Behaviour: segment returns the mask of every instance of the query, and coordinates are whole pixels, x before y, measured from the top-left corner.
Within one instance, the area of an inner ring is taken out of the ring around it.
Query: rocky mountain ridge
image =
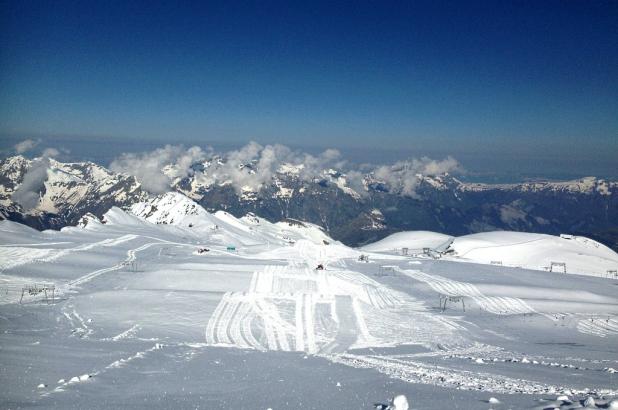
[[[226,164],[222,157],[213,157],[208,160],[191,164],[189,172],[180,173],[176,164],[167,165],[162,171],[170,180],[170,190],[180,192],[197,202],[210,212],[224,210],[238,217],[251,213],[272,221],[279,221],[288,218],[303,220],[320,225],[334,238],[350,245],[361,245],[401,230],[431,230],[457,235],[494,230],[512,230],[555,234],[564,233],[586,234],[615,248],[618,240],[618,183],[592,177],[563,182],[546,181],[496,185],[464,182],[449,174],[427,175],[402,173],[399,180],[387,180],[373,173],[346,172],[330,168],[308,174],[302,165],[284,164],[266,178],[259,175],[259,163],[242,164],[235,169],[237,180],[226,180],[219,177]],[[95,163],[62,163],[51,159],[39,187],[33,187],[39,197],[37,205],[27,210],[14,199],[14,194],[25,186],[28,172],[39,163],[21,156],[13,156],[0,161],[0,212],[4,218],[24,223],[39,229],[57,229],[69,225],[76,225],[87,212],[100,217],[113,206],[129,209],[132,205],[156,196],[145,190],[137,177],[111,171]],[[404,193],[401,186],[412,186],[412,190]],[[256,175],[261,177],[259,185],[254,184]],[[245,176],[249,182],[242,186]]]

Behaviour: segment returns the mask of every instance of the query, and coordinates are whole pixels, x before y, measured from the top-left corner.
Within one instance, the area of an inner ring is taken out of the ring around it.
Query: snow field
[[[507,297],[487,296],[481,293],[475,285],[468,283],[456,281],[441,277],[437,275],[430,275],[417,270],[407,270],[397,269],[397,271],[411,278],[425,283],[438,293],[442,295],[457,297],[465,296],[476,302],[481,309],[494,314],[503,314],[507,315],[535,313],[536,311],[522,299],[513,297]]]
[[[92,229],[71,228],[61,232],[40,233],[26,229],[17,240],[6,235],[0,248],[27,256],[44,247],[50,272],[29,270],[38,256],[21,265],[13,265],[0,275],[0,280],[31,279],[30,274],[44,272],[40,280],[54,278],[54,268],[67,270],[62,280],[54,279],[58,288],[65,290],[60,300],[49,306],[32,300],[22,306],[0,306],[0,322],[9,332],[1,332],[0,358],[15,375],[27,366],[39,367],[25,355],[14,358],[14,351],[40,352],[56,340],[79,352],[69,364],[59,362],[51,377],[43,380],[24,373],[23,379],[0,377],[0,383],[13,389],[23,380],[29,384],[25,394],[34,394],[33,404],[44,406],[52,401],[37,402],[40,398],[65,391],[66,403],[82,395],[94,395],[118,386],[117,379],[132,386],[140,381],[121,379],[149,360],[153,378],[170,371],[167,381],[199,376],[204,368],[189,376],[158,365],[194,360],[204,352],[217,355],[215,359],[236,358],[238,364],[257,354],[284,365],[292,357],[308,358],[315,369],[333,364],[329,371],[360,368],[374,370],[355,373],[350,379],[335,379],[338,392],[349,390],[358,377],[366,381],[357,390],[389,378],[414,385],[436,386],[435,394],[457,395],[456,390],[482,391],[486,400],[492,394],[533,394],[505,407],[522,408],[543,395],[594,395],[598,407],[606,404],[600,396],[617,394],[612,378],[618,365],[615,340],[618,335],[617,300],[607,279],[511,270],[500,266],[479,267],[470,263],[415,259],[415,269],[408,269],[410,259],[391,255],[371,254],[371,263],[357,263],[360,252],[330,241],[330,245],[301,235],[314,227],[297,227],[293,245],[275,238],[283,231],[267,221],[251,222],[241,219],[220,227],[221,241],[245,234],[238,243],[259,243],[229,252],[209,234],[201,238],[197,229],[174,225],[155,225],[117,210],[110,211],[109,222]],[[211,373],[227,400],[247,385],[242,364]],[[476,309],[437,311],[437,294],[466,297]],[[378,267],[387,263],[397,267],[394,275],[380,276]],[[280,379],[303,379],[307,375],[289,372]],[[11,322],[23,312],[22,329]],[[199,255],[192,250],[207,246],[211,252]],[[139,262],[140,270],[128,272],[131,262]],[[238,385],[224,377],[235,372]],[[39,346],[21,335],[32,334]],[[405,390],[416,409],[416,397]],[[585,246],[601,250],[591,242],[582,242]],[[314,270],[318,263],[325,265],[326,270]],[[254,228],[241,230],[236,223]],[[299,352],[282,356],[276,352]]]
[[[78,286],[90,281],[99,276],[106,273],[116,270],[122,269],[126,267],[136,260],[136,253],[140,252],[149,248],[155,245],[162,245],[166,242],[154,242],[146,244],[134,249],[129,249],[127,252],[127,256],[125,260],[113,266],[106,268],[99,269],[95,271],[86,274],[67,283],[67,287],[71,288],[72,287]]]
[[[361,247],[361,250],[368,252],[377,252],[396,253],[401,254],[401,249],[406,248],[411,252],[416,252],[421,251],[425,248],[435,249],[449,243],[453,240],[452,236],[442,234],[434,232],[424,231],[407,231],[392,234],[381,240]]]
[[[601,389],[593,392],[589,389],[578,390],[550,384],[540,383],[524,379],[518,379],[487,372],[458,370],[453,368],[427,364],[422,362],[383,356],[363,356],[347,353],[329,356],[329,360],[357,368],[369,368],[399,379],[412,383],[430,384],[464,390],[479,390],[487,392],[507,394],[564,394],[564,393],[581,395],[583,394],[614,395],[618,394],[618,389]]]
[[[455,252],[453,257],[480,263],[490,264],[494,261],[498,261],[504,265],[546,271],[551,270],[553,262],[566,264],[566,273],[587,275],[601,277],[607,277],[607,270],[618,270],[618,254],[607,247],[591,239],[575,236],[562,237],[547,235],[516,232],[488,232],[456,237],[451,247]]]
[[[305,264],[291,263],[287,265],[268,265],[261,271],[254,272],[247,292],[225,293],[206,326],[206,343],[213,345],[221,345],[247,348],[288,351],[293,350],[311,353],[344,351],[353,346],[370,346],[391,345],[399,343],[430,343],[431,339],[439,335],[445,338],[453,338],[458,328],[446,318],[432,317],[423,304],[416,302],[408,296],[394,291],[357,272],[348,271],[310,270]],[[417,327],[415,332],[396,333],[391,330],[401,328],[401,323],[406,323],[416,318],[428,327],[429,331]],[[318,314],[319,308],[328,314]]]
[[[551,236],[551,235],[504,231],[486,232],[454,237],[434,232],[418,231],[410,231],[396,233],[374,243],[360,247],[361,251],[400,255],[404,247],[411,253],[418,253],[419,250],[428,249],[432,250],[436,256],[455,261],[464,261],[546,271],[562,272],[566,268],[566,273],[594,276],[606,278],[611,277],[610,273],[618,269],[618,254],[609,248],[589,238],[571,235]]]
[[[580,320],[577,324],[577,330],[581,332],[601,337],[605,337],[611,335],[618,335],[618,319],[600,316],[589,318]]]
[[[101,247],[109,247],[118,246],[124,243],[136,239],[137,235],[128,234],[115,238],[106,239],[98,242],[80,245],[73,248],[60,249],[36,248],[30,246],[0,246],[0,271],[6,270],[11,268],[30,263],[50,263],[75,252],[80,252],[87,251]],[[49,246],[54,244],[40,244]]]

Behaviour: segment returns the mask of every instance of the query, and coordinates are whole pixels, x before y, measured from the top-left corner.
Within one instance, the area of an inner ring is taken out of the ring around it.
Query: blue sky
[[[250,139],[265,143],[279,142],[290,145],[385,148],[459,154],[508,150],[537,155],[540,149],[590,157],[618,153],[618,2],[589,1],[447,2],[336,2],[295,5],[291,2],[215,3],[100,1],[11,1],[2,3],[0,19],[0,136],[71,136],[88,139],[105,137],[176,141],[242,143]]]

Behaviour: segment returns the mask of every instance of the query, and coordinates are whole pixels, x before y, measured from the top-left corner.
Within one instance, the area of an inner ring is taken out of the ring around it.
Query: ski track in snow
[[[87,251],[101,247],[110,247],[117,246],[123,243],[136,239],[138,235],[128,234],[115,238],[110,238],[97,242],[80,245],[76,247],[58,250],[52,249],[46,249],[32,248],[24,246],[8,246],[0,247],[0,271],[30,263],[49,263],[73,253]]]
[[[445,318],[436,318],[428,314],[426,307],[403,293],[396,292],[357,272],[333,270],[313,270],[309,268],[315,255],[310,255],[310,260],[306,263],[291,262],[287,265],[268,265],[262,270],[253,273],[247,292],[226,292],[207,323],[205,334],[207,344],[262,350],[301,351],[314,354],[324,351],[331,353],[344,351],[351,347],[391,345],[401,343],[428,343],[437,336],[460,339],[456,334],[460,328]],[[415,319],[420,323],[414,332],[409,332],[402,338],[387,329],[393,326],[399,328],[402,321],[410,321]],[[429,331],[422,331],[421,323],[430,327]]]
[[[45,248],[13,247],[8,246],[0,248],[0,272],[9,269],[39,260],[43,260],[53,254],[54,250]]]
[[[432,275],[416,270],[406,270],[398,268],[397,271],[413,279],[426,283],[434,290],[440,294],[448,296],[461,297],[467,297],[473,300],[478,304],[480,308],[488,312],[499,315],[507,315],[537,313],[536,311],[522,299],[513,297],[486,296],[474,285],[469,283],[452,280],[436,275]]]
[[[425,304],[404,293],[396,291],[350,268],[344,259],[330,253],[330,249],[301,241],[297,244],[300,260],[289,259],[286,265],[268,265],[253,273],[247,291],[224,292],[205,328],[205,344],[199,346],[221,346],[262,351],[295,351],[317,355],[335,363],[357,368],[367,368],[404,381],[467,390],[481,390],[494,393],[557,394],[589,394],[590,390],[579,390],[506,376],[496,373],[463,370],[456,366],[450,367],[423,362],[423,358],[438,357],[445,359],[472,360],[481,365],[494,361],[528,364],[533,360],[509,359],[514,354],[493,346],[476,343],[469,339],[455,319],[432,313]],[[129,234],[62,250],[31,248],[18,245],[0,245],[0,270],[32,262],[52,262],[71,253],[87,251],[99,247],[113,247],[141,237],[156,241],[127,250],[125,259],[115,265],[90,272],[68,282],[60,291],[77,287],[109,272],[125,268],[137,260],[139,253],[157,245],[196,246],[152,237]],[[538,313],[557,321],[555,317],[537,312],[521,298],[484,295],[476,285],[418,271],[395,268],[398,272],[426,284],[441,295],[470,298],[482,309],[495,315],[510,315]],[[615,317],[569,314],[571,327],[582,333],[602,337],[618,334],[618,321]],[[157,344],[151,348],[114,361],[96,371],[69,379],[41,395],[61,392],[71,386],[113,369],[123,368],[132,361],[145,358],[164,346]],[[71,326],[73,335],[86,340],[94,333],[89,319],[82,317],[72,304],[64,304],[60,312]],[[350,354],[348,349],[402,345],[420,345],[429,350],[420,353],[396,355]],[[115,336],[99,340],[112,342],[135,337],[141,326],[135,324]],[[595,370],[564,363],[546,362],[538,357],[532,364],[578,370]],[[249,259],[250,257],[214,249],[217,254]],[[605,389],[596,392],[611,395],[618,394],[618,390]],[[313,270],[318,263],[324,264],[327,270]],[[196,353],[194,349],[184,356],[189,358]]]
[[[618,335],[618,319],[614,318],[603,317],[599,316],[600,317],[595,317],[583,319],[578,321],[577,326],[577,330],[582,333],[589,334],[600,337],[605,337],[609,335]]]
[[[367,368],[376,370],[391,377],[403,380],[412,383],[418,383],[436,385],[464,390],[483,391],[495,393],[508,394],[590,394],[591,389],[575,389],[535,382],[530,380],[518,379],[492,373],[462,370],[424,363],[416,361],[386,356],[364,356],[345,353],[326,357],[333,362],[356,368]],[[618,389],[600,389],[595,392],[600,395],[618,395]]]
[[[134,337],[141,328],[141,326],[137,324],[135,324],[130,328],[125,331],[122,332],[115,336],[109,338],[105,338],[101,340],[112,341],[116,341],[120,340]]]
[[[72,305],[66,305],[66,304],[62,307],[61,312],[68,321],[70,326],[72,327],[71,334],[79,337],[80,338],[88,338],[94,331],[87,325],[88,321],[83,319],[82,317],[76,310]]]
[[[532,359],[515,359],[516,355],[496,347],[475,343],[462,336],[461,326],[446,317],[432,315],[424,304],[403,293],[397,292],[360,273],[347,270],[312,270],[315,254],[304,263],[291,262],[287,265],[271,265],[253,273],[247,292],[225,292],[206,327],[206,344],[210,345],[263,350],[295,351],[318,355],[336,363],[357,368],[368,368],[411,383],[421,383],[466,390],[483,390],[494,393],[559,394],[566,392],[589,394],[590,390],[581,390],[505,376],[490,372],[476,372],[421,362],[422,358],[434,356],[445,358],[471,360],[477,363],[502,362],[532,364]],[[535,313],[523,300],[516,298],[494,297],[483,295],[476,286],[416,271],[401,271],[406,275],[426,283],[438,292],[446,295],[471,297],[484,309],[496,315]],[[352,347],[392,346],[401,344],[412,344],[434,346],[433,350],[411,355],[359,355],[346,353]],[[617,322],[611,319],[579,324],[591,332],[606,333],[618,330]],[[598,371],[562,363],[547,362],[539,358],[533,364],[570,369]],[[327,319],[317,320],[320,308],[322,312],[330,312]],[[616,394],[618,391],[603,389],[599,394]],[[449,342],[436,346],[436,340]],[[331,266],[344,266],[332,262]]]
[[[50,395],[64,392],[69,388],[77,384],[87,381],[111,370],[121,368],[133,361],[139,359],[143,359],[150,355],[154,352],[162,349],[166,346],[158,343],[151,348],[144,351],[140,351],[128,357],[119,359],[109,364],[102,369],[86,373],[80,376],[68,377],[65,379],[60,380],[55,388],[51,390],[42,392],[41,397],[51,396]]]
[[[548,313],[542,315],[554,322],[563,326],[574,328],[579,332],[585,334],[603,338],[609,336],[614,336],[618,335],[618,320],[615,315],[610,314],[606,315],[574,313],[563,313],[555,312],[550,314]]]
[[[108,247],[115,246],[138,238],[137,235],[129,234],[119,237],[105,240],[98,242],[82,245],[75,248],[66,249],[56,252],[52,252],[48,249],[14,248],[0,248],[0,272],[8,266],[12,267],[33,262],[50,262],[59,258],[70,254],[74,252],[90,250],[99,246]],[[137,253],[156,245],[165,245],[194,246],[194,245],[178,243],[152,237],[146,237],[159,241],[145,244],[137,248],[128,250],[126,259],[115,265],[90,272],[68,282],[60,287],[55,288],[58,296],[68,290],[88,282],[101,275],[109,272],[119,270],[131,265],[131,263],[137,260]],[[8,262],[4,262],[4,256],[11,255]],[[37,255],[48,255],[52,255],[42,258],[38,258]],[[22,283],[30,283],[31,281],[24,281]],[[15,253],[15,249],[19,249],[19,252]]]
[[[541,242],[547,240],[544,238],[537,238],[533,239],[511,243],[503,244],[497,244],[481,246],[477,246],[473,247],[462,253],[458,256],[462,258],[466,256],[468,253],[477,251],[483,249],[492,249],[499,248],[512,247],[520,245],[525,245],[536,242]]]
[[[14,247],[35,246],[42,246],[71,244],[75,242],[63,241],[59,241],[61,242],[48,242],[26,243],[4,244],[0,245],[0,248],[7,247]]]
[[[125,268],[137,259],[136,254],[149,248],[156,245],[162,245],[169,244],[166,242],[154,242],[145,244],[137,248],[128,250],[127,252],[127,256],[125,260],[113,266],[96,270],[88,273],[67,283],[67,287],[71,288],[72,287],[78,286],[90,281],[95,278],[105,273]]]

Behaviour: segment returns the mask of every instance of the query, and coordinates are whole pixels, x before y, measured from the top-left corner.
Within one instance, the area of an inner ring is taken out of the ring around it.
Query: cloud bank
[[[329,149],[316,156],[310,154],[296,152],[283,145],[277,144],[263,146],[255,142],[251,142],[239,149],[230,151],[222,155],[220,163],[213,164],[206,172],[197,171],[202,179],[206,179],[213,183],[229,183],[239,193],[246,189],[257,191],[266,184],[269,184],[279,168],[285,164],[296,166],[299,170],[299,177],[305,180],[318,177],[325,167],[341,165],[340,154],[337,150]],[[162,148],[138,154],[132,153],[124,153],[110,164],[110,170],[135,176],[146,191],[157,194],[169,191],[174,179],[193,175],[197,172],[192,167],[195,163],[212,160],[214,155],[210,149],[205,151],[196,146],[186,149],[182,146],[167,145]]]
[[[43,152],[42,157],[33,160],[22,181],[18,188],[12,193],[12,200],[21,205],[25,212],[34,208],[38,205],[41,191],[44,187],[44,185],[48,178],[47,170],[50,168],[50,158],[59,155],[59,151],[53,148],[46,148]],[[30,143],[24,144],[30,140],[26,140],[16,145],[23,144],[22,149],[28,150],[33,148],[36,144],[30,146]]]
[[[135,176],[146,191],[157,194],[166,192],[170,190],[173,177],[183,178],[193,174],[191,165],[197,162],[202,161],[206,158],[207,152],[196,146],[186,149],[182,146],[177,146],[167,145],[154,151],[137,154],[131,153],[124,153],[110,164],[110,170]],[[167,174],[164,171],[164,167],[172,167]]]
[[[41,142],[40,140],[26,139],[14,145],[15,152],[18,154],[22,154],[33,149],[35,147]]]
[[[194,176],[205,184],[230,184],[239,194],[246,190],[258,191],[265,186],[270,185],[279,170],[286,167],[291,170],[303,181],[311,181],[324,178],[324,171],[331,168],[345,172],[347,185],[361,195],[367,195],[365,178],[368,173],[386,185],[391,191],[414,197],[420,180],[417,174],[432,175],[461,171],[461,167],[457,160],[449,156],[442,160],[434,160],[426,157],[397,162],[391,165],[352,167],[342,157],[338,150],[328,149],[317,155],[293,150],[286,146],[278,144],[262,145],[252,141],[239,149],[230,151],[216,156],[211,149],[204,150],[196,146],[186,149],[181,146],[169,145],[149,152],[139,153],[125,153],[111,163],[110,170],[135,176],[146,191],[157,194],[172,190],[175,179]],[[193,167],[197,163],[201,163],[204,167]]]
[[[255,142],[251,142],[241,149],[228,152],[224,157],[224,164],[216,170],[215,179],[219,182],[230,182],[237,192],[247,189],[257,191],[266,184],[270,184],[277,171],[283,166],[292,166],[298,171],[298,176],[303,180],[308,181],[320,177],[324,169],[330,167],[337,167],[344,163],[338,150],[328,149],[316,156],[306,153],[294,151],[283,145],[277,144],[263,146]]]
[[[416,189],[421,181],[418,175],[434,176],[446,173],[461,172],[462,168],[458,161],[449,155],[445,160],[435,160],[425,157],[403,161],[399,161],[392,165],[383,165],[376,168],[373,172],[375,178],[387,184],[390,190],[409,196],[416,197]]]

